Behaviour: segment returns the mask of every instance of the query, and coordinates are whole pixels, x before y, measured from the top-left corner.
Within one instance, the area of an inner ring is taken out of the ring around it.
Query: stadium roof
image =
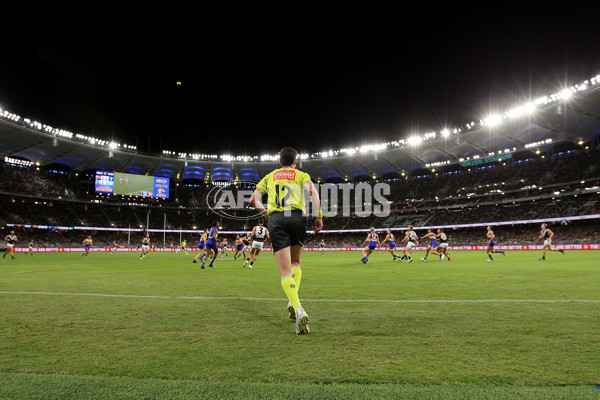
[[[470,160],[500,155],[540,151],[544,154],[560,147],[597,144],[600,136],[600,85],[597,77],[593,77],[594,85],[548,101],[531,113],[525,113],[515,118],[500,118],[497,125],[494,118],[443,134],[428,134],[416,139],[341,151],[327,151],[313,155],[303,155],[298,166],[320,182],[336,182],[399,178],[423,169],[431,169],[454,165]],[[64,168],[75,171],[104,170],[138,174],[146,174],[182,180],[192,179],[204,181],[209,173],[211,181],[256,180],[279,166],[272,156],[258,157],[211,156],[193,157],[185,153],[144,154],[127,145],[121,145],[53,129],[0,110],[0,156],[27,160],[42,166]]]

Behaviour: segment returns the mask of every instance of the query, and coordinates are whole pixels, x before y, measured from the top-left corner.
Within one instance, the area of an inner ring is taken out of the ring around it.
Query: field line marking
[[[447,300],[439,299],[395,300],[373,299],[302,299],[306,302],[351,302],[374,303],[576,303],[600,303],[600,300],[580,299],[478,299],[467,299]],[[61,296],[77,296],[98,297],[121,298],[140,298],[163,299],[202,300],[234,300],[257,301],[286,301],[282,298],[266,298],[244,297],[221,297],[199,296],[179,296],[157,295],[139,295],[117,294],[89,293],[42,292],[10,291],[0,291],[0,294],[44,295]]]
[[[67,268],[55,268],[53,269],[44,269],[38,270],[20,271],[10,272],[0,273],[0,276],[8,275],[25,274],[31,273],[48,272],[50,271],[63,270]]]

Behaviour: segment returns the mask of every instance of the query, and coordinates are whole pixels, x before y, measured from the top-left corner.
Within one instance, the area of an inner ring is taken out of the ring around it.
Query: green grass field
[[[78,253],[18,254],[15,259],[0,259],[0,399],[95,398],[125,399],[268,398],[325,398],[556,399],[600,399],[600,286],[598,253],[593,251],[569,251],[563,256],[557,252],[549,253],[545,262],[538,261],[541,251],[507,251],[506,257],[497,254],[494,262],[486,262],[485,252],[454,251],[453,261],[419,260],[425,252],[413,252],[413,264],[394,262],[388,252],[376,252],[364,266],[359,252],[304,253],[300,298],[310,317],[310,335],[295,336],[295,323],[287,317],[286,300],[279,282],[279,274],[271,253],[262,253],[253,270],[245,269],[230,256],[218,259],[214,270],[192,263],[193,253],[150,253],[141,261],[136,253],[92,253],[86,261]]]

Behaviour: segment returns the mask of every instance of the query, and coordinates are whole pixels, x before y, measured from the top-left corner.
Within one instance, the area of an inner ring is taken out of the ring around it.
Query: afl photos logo
[[[228,219],[243,220],[260,217],[261,215],[254,207],[250,206],[249,202],[258,182],[254,181],[236,181],[234,182],[228,182],[216,183],[207,194],[207,206],[216,214]]]

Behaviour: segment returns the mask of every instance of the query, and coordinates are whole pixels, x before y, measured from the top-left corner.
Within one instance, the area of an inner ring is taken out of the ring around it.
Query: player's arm
[[[549,240],[552,240],[554,236],[554,232],[548,229],[548,231],[550,234]]]
[[[322,212],[321,208],[321,204],[318,192],[315,187],[312,181],[309,179],[304,182],[304,186],[308,191],[313,207],[317,212],[317,216],[315,220],[315,227],[314,232],[317,233],[323,228]]]

